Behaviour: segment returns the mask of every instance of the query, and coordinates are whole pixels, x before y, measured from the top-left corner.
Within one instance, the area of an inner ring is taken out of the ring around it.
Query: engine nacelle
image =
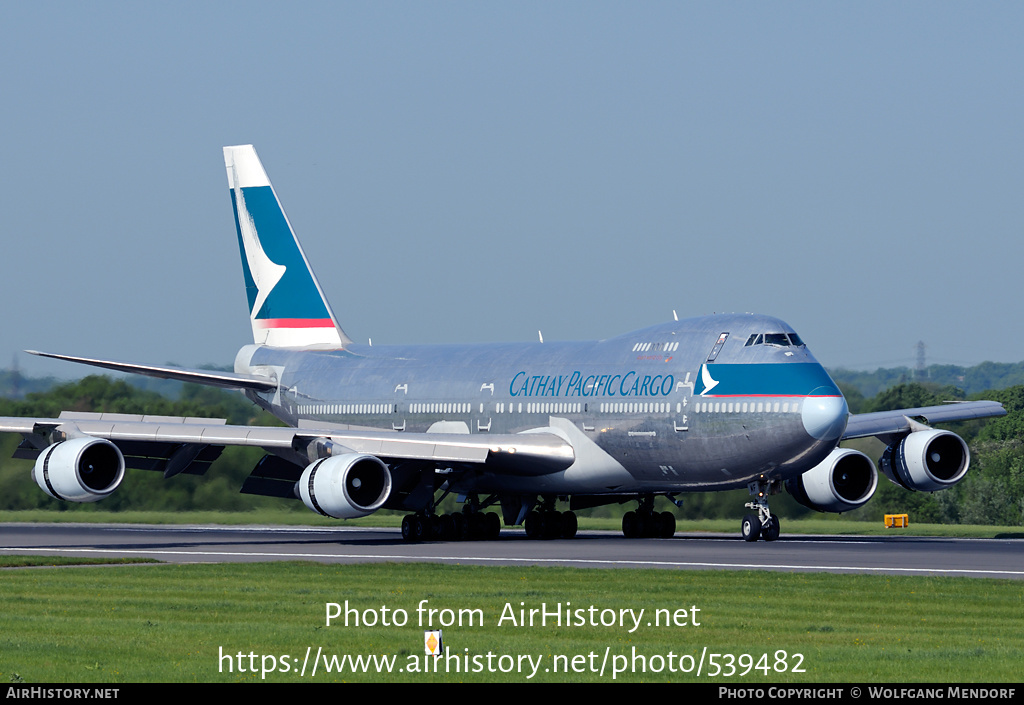
[[[932,429],[913,432],[898,442],[887,447],[879,461],[880,468],[889,479],[906,489],[932,492],[950,487],[964,478],[969,467],[970,455],[967,444],[957,435],[948,431]]]
[[[802,505],[820,512],[842,512],[854,510],[864,505],[872,496],[877,486],[878,475],[874,464],[868,456],[856,450],[845,448],[836,448],[817,466],[797,477],[787,481],[786,486],[789,493]]]
[[[110,495],[119,485],[124,477],[125,463],[122,453],[112,442],[103,439],[82,437],[57,443],[46,448],[37,458],[31,474],[37,485],[51,497],[62,500],[81,503],[98,501]]]
[[[392,487],[392,478],[387,466],[376,456],[350,453],[317,460],[304,470],[297,485],[297,492],[306,506],[313,511],[325,516],[343,519],[367,516],[381,507],[389,497]]]

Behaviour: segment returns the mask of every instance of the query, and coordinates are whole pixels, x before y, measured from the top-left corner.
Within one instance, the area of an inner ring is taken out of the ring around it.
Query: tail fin
[[[277,347],[314,347],[341,348],[352,342],[339,327],[252,145],[224,147],[224,156],[232,199],[255,344]]]

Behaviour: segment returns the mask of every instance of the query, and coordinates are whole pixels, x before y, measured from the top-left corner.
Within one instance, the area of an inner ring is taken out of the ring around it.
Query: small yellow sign
[[[444,649],[441,630],[424,631],[424,637],[425,651],[427,655],[440,656],[444,655]]]
[[[906,528],[909,524],[908,514],[884,514],[884,523],[887,528]]]

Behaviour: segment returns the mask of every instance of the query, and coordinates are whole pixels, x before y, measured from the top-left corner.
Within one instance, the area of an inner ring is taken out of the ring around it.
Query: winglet
[[[318,348],[342,348],[352,342],[340,327],[288,221],[264,169],[252,145],[224,147],[224,157],[232,199],[254,339],[254,343],[273,347]]]

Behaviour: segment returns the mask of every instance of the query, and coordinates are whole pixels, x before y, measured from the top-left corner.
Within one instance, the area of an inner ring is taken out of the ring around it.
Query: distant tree
[[[952,400],[963,400],[965,396],[964,391],[956,387],[912,382],[896,385],[880,393],[865,403],[862,408],[863,412],[885,411],[899,409],[937,405]]]

